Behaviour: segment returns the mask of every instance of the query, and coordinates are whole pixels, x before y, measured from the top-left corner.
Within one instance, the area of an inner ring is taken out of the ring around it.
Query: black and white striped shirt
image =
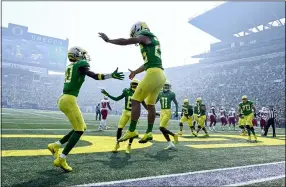
[[[268,116],[269,120],[271,118],[276,118],[277,114],[277,111],[274,109],[269,109]]]

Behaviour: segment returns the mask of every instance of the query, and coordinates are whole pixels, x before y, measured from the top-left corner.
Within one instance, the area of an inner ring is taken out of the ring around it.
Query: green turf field
[[[163,137],[159,132],[158,118],[154,127],[154,139],[152,143],[140,144],[135,139],[133,145],[131,155],[125,154],[126,143],[121,144],[121,152],[115,154],[110,152],[115,144],[115,137],[119,116],[109,116],[108,121],[109,130],[100,132],[96,131],[99,121],[95,121],[95,114],[84,114],[88,129],[76,147],[67,158],[68,162],[74,171],[70,173],[65,173],[60,169],[52,166],[53,158],[46,148],[48,143],[56,141],[70,130],[71,126],[62,113],[58,112],[34,110],[2,109],[2,182],[2,186],[67,186],[136,178],[179,173],[258,164],[272,162],[285,161],[285,129],[278,129],[277,138],[263,138],[259,135],[259,139],[258,143],[250,143],[246,142],[246,137],[239,136],[239,131],[226,131],[210,132],[210,137],[204,139],[202,131],[197,139],[190,135],[189,128],[185,125],[183,135],[179,140],[176,151],[168,151],[164,149],[167,145]],[[146,119],[144,117],[139,123],[138,127],[141,137],[147,127]],[[283,178],[277,180],[265,182],[270,187],[272,183],[281,187],[286,182]],[[169,129],[177,133],[178,127],[178,121],[170,121]],[[260,135],[260,129],[255,131]],[[261,186],[265,183],[259,183]],[[269,133],[271,135],[271,129]]]

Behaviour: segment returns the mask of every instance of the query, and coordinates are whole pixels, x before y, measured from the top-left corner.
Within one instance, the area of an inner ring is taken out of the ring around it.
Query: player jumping
[[[138,143],[145,143],[153,139],[152,132],[153,126],[155,119],[156,113],[155,106],[156,100],[158,96],[166,81],[166,77],[162,65],[160,44],[156,36],[151,32],[146,23],[142,22],[136,22],[132,27],[130,33],[130,38],[126,39],[121,38],[115,39],[109,39],[105,33],[99,33],[99,35],[105,42],[117,45],[126,45],[139,44],[141,53],[144,61],[144,64],[134,71],[129,69],[130,73],[129,77],[131,80],[138,74],[144,71],[146,71],[144,78],[140,82],[132,98],[132,103],[131,120],[130,124],[129,129],[119,140],[119,142],[138,136],[136,129],[137,122],[140,116],[140,104],[144,99],[147,105],[148,111],[148,127],[146,132],[143,138]]]
[[[124,79],[124,75],[122,72],[118,72],[118,68],[111,74],[98,74],[90,71],[89,67],[90,67],[89,63],[90,59],[86,51],[79,47],[72,47],[68,52],[68,58],[71,63],[67,67],[65,73],[65,78],[63,91],[63,95],[60,96],[58,100],[58,106],[61,111],[66,115],[72,125],[73,130],[72,130],[60,140],[54,143],[48,144],[48,148],[55,158],[53,164],[57,167],[61,167],[65,171],[69,172],[73,169],[66,163],[66,157],[76,144],[86,129],[86,125],[79,107],[77,103],[77,97],[79,93],[80,89],[82,85],[85,80],[86,75],[96,80],[103,80],[111,78],[122,80]],[[60,155],[59,153],[59,148],[66,143],[67,143],[64,149]]]
[[[116,97],[110,95],[106,90],[102,89],[102,93],[111,99],[115,101],[118,101],[124,98],[125,100],[125,106],[119,121],[118,125],[116,143],[114,149],[111,151],[115,153],[120,147],[120,145],[118,141],[122,135],[122,131],[125,126],[130,119],[131,117],[131,110],[132,106],[131,103],[131,99],[139,83],[139,80],[135,79],[133,79],[130,84],[130,88],[127,88],[123,89],[122,93],[120,96]],[[131,147],[133,140],[133,138],[131,138],[130,140],[129,138],[129,143],[127,147],[126,152],[128,155],[131,151]],[[142,103],[145,108],[145,105],[144,100]]]
[[[166,148],[167,149],[171,149],[175,147],[175,144],[179,143],[178,142],[178,134],[175,134],[170,131],[167,129],[168,123],[172,115],[171,108],[171,104],[172,100],[175,104],[176,108],[175,115],[175,117],[178,117],[178,104],[177,102],[175,93],[170,90],[171,88],[171,83],[167,81],[164,86],[162,93],[161,91],[156,101],[156,103],[160,100],[161,107],[160,122],[160,130],[169,144]],[[174,142],[174,145],[171,140],[170,139],[169,135],[173,136],[174,138]]]
[[[242,97],[242,102],[239,103],[239,107],[238,108],[239,114],[243,115],[243,118],[240,119],[242,124],[245,124],[245,128],[247,129],[248,135],[248,141],[251,141],[251,132],[254,136],[256,142],[257,141],[257,137],[254,130],[252,121],[255,116],[256,116],[255,111],[256,109],[252,101],[248,100],[247,96],[245,95],[243,96]]]

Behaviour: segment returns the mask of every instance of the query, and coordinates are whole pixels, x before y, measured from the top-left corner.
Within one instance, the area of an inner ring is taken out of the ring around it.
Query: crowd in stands
[[[241,99],[241,95],[247,95],[250,100],[254,101],[258,109],[265,106],[273,105],[278,112],[278,117],[285,119],[285,53],[277,53],[273,54],[233,61],[211,64],[197,64],[164,69],[168,79],[172,85],[172,89],[176,94],[178,102],[182,105],[183,99],[187,98],[194,104],[196,97],[201,97],[208,108],[213,105],[218,109],[223,105],[227,110],[232,107],[236,108]],[[7,74],[4,69],[2,72],[2,107],[31,108],[57,110],[57,98],[62,94],[64,75],[51,75],[47,77],[42,77],[38,80],[34,80],[32,74],[23,75]],[[124,88],[129,87],[129,81],[127,78],[123,81],[115,80],[95,81],[91,78],[87,77],[79,95],[78,100],[80,107],[84,110],[85,106],[91,106],[95,107],[104,96],[100,93],[101,88],[105,88],[111,95],[118,96]],[[124,99],[118,102],[111,101],[112,113],[119,114],[124,106]],[[138,76],[139,79],[143,78],[143,74]],[[159,104],[156,110],[160,110]]]

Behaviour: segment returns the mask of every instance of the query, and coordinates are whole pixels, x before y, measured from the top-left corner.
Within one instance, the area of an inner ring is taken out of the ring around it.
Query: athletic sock
[[[255,132],[253,127],[250,128],[250,129],[253,134],[254,136],[255,134]]]
[[[59,139],[58,143],[56,141],[57,145],[59,143],[61,144],[59,145],[66,144],[64,143],[68,142],[69,139],[74,132],[74,130],[72,130],[60,140]]]
[[[129,139],[129,144],[131,147],[132,141],[133,143],[134,138],[130,138],[132,139]]]
[[[117,131],[117,141],[122,135],[122,131],[123,129],[122,128],[118,128]]]
[[[136,128],[137,122],[136,120],[131,120],[130,124],[129,129],[130,132],[134,132]]]
[[[153,124],[148,124],[148,129],[147,127],[146,133],[152,132],[153,126]]]
[[[81,131],[74,131],[69,140],[62,153],[65,155],[68,155],[69,153],[73,148],[79,140],[81,136],[84,133]]]

